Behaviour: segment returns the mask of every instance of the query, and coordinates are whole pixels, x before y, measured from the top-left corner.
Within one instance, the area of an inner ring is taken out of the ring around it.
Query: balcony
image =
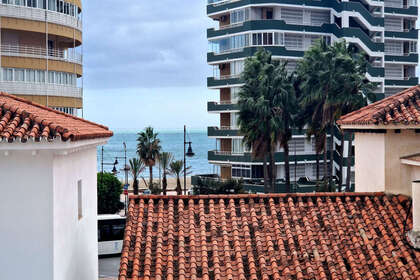
[[[217,151],[208,151],[208,160],[211,161],[216,162],[245,163],[261,163],[264,161],[260,159],[256,159],[252,157],[251,153],[246,153],[240,154],[227,152]],[[290,153],[289,156],[289,161],[292,162],[299,161],[297,162],[312,161],[316,161],[316,154],[300,154],[295,156],[294,154]],[[275,162],[284,162],[284,152],[276,152],[274,155]]]
[[[409,6],[403,7],[401,4],[401,7],[386,7],[384,8],[384,12],[387,14],[394,14],[411,15],[418,15],[418,7],[414,6]]]
[[[7,4],[0,4],[0,16],[3,17],[19,18],[23,19],[39,21],[43,22],[47,21],[47,22],[61,25],[73,28],[82,31],[82,21],[76,17],[56,12],[43,9],[22,6],[18,6]]]
[[[219,102],[208,102],[207,104],[207,108],[208,112],[214,113],[231,112],[238,111],[238,107],[237,103],[232,103],[232,101],[223,101]]]
[[[207,84],[208,88],[212,88],[227,87],[233,85],[237,85],[242,84],[238,75],[229,75],[231,76],[226,76],[218,78],[210,77],[207,80]]]
[[[236,137],[241,136],[240,132],[238,127],[228,126],[222,126],[220,127],[208,127],[208,136],[211,137],[220,137],[218,138],[224,137],[228,137],[226,138],[232,137]]]
[[[418,84],[418,77],[397,77],[399,78],[393,77],[386,77],[385,82],[385,86],[394,86],[409,87],[414,86]]]
[[[393,61],[398,62],[417,63],[418,63],[418,59],[419,57],[417,53],[411,53],[407,54],[401,53],[395,53],[385,52],[385,61],[388,62]]]
[[[418,77],[403,77],[399,78],[391,77],[386,77],[385,80],[385,86],[390,86],[407,87],[416,86],[418,83]]]
[[[67,51],[63,49],[51,49],[47,50],[47,48],[27,46],[28,45],[16,45],[2,44],[0,47],[0,51],[2,56],[6,56],[25,57],[45,59],[56,60],[74,63],[81,64],[83,63],[82,56],[81,54],[71,51]]]
[[[418,39],[418,30],[416,29],[409,29],[411,30],[397,31],[385,31],[385,38],[389,39],[390,38],[397,38],[402,39],[400,38],[409,39]]]
[[[0,87],[2,91],[12,94],[31,95],[38,95],[45,96],[43,95],[64,97],[82,98],[83,94],[82,89],[75,86],[69,86],[53,84],[41,83],[12,82],[4,81],[0,83]]]

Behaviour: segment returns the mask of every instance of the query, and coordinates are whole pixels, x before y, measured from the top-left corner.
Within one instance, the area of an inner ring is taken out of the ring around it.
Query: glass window
[[[48,74],[48,82],[51,83],[55,83],[55,72],[53,71],[49,71]]]
[[[11,68],[4,68],[3,71],[3,80],[6,81],[13,81],[13,69]]]
[[[27,69],[26,72],[26,81],[30,83],[34,83],[35,81],[35,70],[29,69]]]
[[[25,73],[24,69],[15,69],[15,81],[19,81],[21,82],[25,81]]]

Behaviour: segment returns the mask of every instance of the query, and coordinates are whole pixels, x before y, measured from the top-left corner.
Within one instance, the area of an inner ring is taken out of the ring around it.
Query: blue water
[[[206,132],[192,132],[188,134],[187,141],[192,141],[192,148],[195,156],[191,158],[187,158],[187,165],[191,167],[192,175],[197,174],[202,174],[213,173],[213,166],[208,163],[207,158],[207,151],[215,149],[215,141],[208,138]],[[113,137],[109,140],[108,144],[104,146],[104,163],[114,163],[116,157],[124,157],[124,151],[123,142],[126,142],[127,148],[127,158],[129,159],[137,156],[136,152],[137,140],[137,133],[115,133]],[[158,136],[161,141],[162,151],[171,152],[176,160],[183,160],[183,132],[159,132]],[[101,171],[101,147],[98,147],[98,171]],[[116,169],[122,169],[124,166],[124,159],[118,159],[119,163]],[[114,166],[111,165],[104,165],[104,171],[110,172]],[[155,179],[159,177],[159,171],[156,166],[153,170]],[[143,174],[144,178],[149,176],[149,171],[147,168]],[[122,171],[117,175],[122,178],[124,175]]]

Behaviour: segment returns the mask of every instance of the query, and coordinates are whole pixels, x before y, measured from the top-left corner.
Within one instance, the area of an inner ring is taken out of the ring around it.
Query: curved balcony
[[[0,4],[0,16],[2,17],[19,18],[29,20],[39,21],[43,22],[47,21],[47,22],[61,25],[73,28],[82,31],[82,21],[75,17],[61,13],[56,12],[38,8],[34,8],[22,6],[18,6],[9,4]]]
[[[223,101],[221,102],[208,102],[207,107],[208,112],[213,113],[233,112],[239,111],[238,105],[237,103],[233,103],[230,101]]]
[[[73,63],[82,64],[83,60],[82,59],[82,55],[76,52],[63,50],[64,49],[51,49],[47,50],[46,48],[38,47],[34,47],[22,45],[12,45],[4,44],[0,46],[0,52],[2,56],[6,56],[25,57],[45,59],[56,60],[68,62]]]
[[[208,136],[211,137],[236,137],[241,136],[240,132],[238,127],[224,126],[220,126],[222,127],[208,127]]]
[[[215,151],[208,151],[208,160],[215,162],[229,162],[233,163],[238,162],[253,163],[261,163],[263,160],[252,158],[251,153],[246,153],[240,154],[227,152]],[[289,161],[292,162],[296,161],[300,162],[305,161],[316,161],[316,154],[298,154],[300,155],[289,154]],[[284,162],[284,154],[285,153],[281,152],[274,153],[274,158],[275,162]]]
[[[227,76],[218,78],[210,77],[207,80],[207,84],[208,88],[215,88],[228,87],[241,84],[240,76],[234,75],[231,76]]]
[[[46,96],[44,95],[52,96],[65,97],[82,98],[83,96],[82,89],[75,86],[70,86],[53,84],[39,83],[14,82],[2,81],[4,82],[0,82],[0,87],[2,91],[12,94],[23,95],[37,95]]]

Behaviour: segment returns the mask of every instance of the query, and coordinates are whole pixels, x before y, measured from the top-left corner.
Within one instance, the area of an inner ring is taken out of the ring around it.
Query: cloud
[[[130,1],[126,0],[112,1],[104,0],[100,1],[85,1],[84,8],[84,51],[85,89],[130,88],[177,87],[204,86],[211,69],[206,63],[207,42],[206,37],[206,29],[213,24],[206,16],[204,1],[172,1],[168,0],[150,1]]]

